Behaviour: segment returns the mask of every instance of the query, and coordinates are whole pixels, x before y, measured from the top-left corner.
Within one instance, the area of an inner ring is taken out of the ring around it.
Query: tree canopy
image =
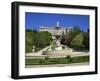
[[[25,41],[26,47],[26,52],[32,52],[33,46],[35,46],[35,51],[38,51],[51,44],[52,38],[51,34],[48,32],[44,31],[40,32],[31,30],[26,30],[26,39],[25,37],[26,41],[25,39],[26,43]]]
[[[42,47],[43,48],[51,44],[52,37],[50,33],[46,32],[39,32],[33,37],[34,39],[34,43],[35,47]]]
[[[71,46],[75,49],[79,49],[84,46],[83,45],[84,38],[82,33],[79,34],[73,38],[71,42]]]
[[[69,33],[66,29],[66,35],[62,34],[61,43],[75,49],[84,49],[89,50],[89,31],[87,31],[90,29],[86,29],[88,30],[86,31],[87,32],[81,31],[80,27],[76,26],[75,25],[73,29],[70,29]]]

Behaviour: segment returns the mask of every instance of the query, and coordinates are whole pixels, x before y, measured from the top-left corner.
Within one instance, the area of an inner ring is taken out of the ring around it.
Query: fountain
[[[57,26],[55,27],[55,31],[53,36],[54,36],[53,42],[54,40],[55,43],[55,50],[62,50],[62,47],[60,41],[62,33],[62,31],[60,29],[59,22],[57,22]]]

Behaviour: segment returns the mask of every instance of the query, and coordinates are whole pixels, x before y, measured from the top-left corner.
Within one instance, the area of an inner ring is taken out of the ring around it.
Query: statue
[[[59,27],[59,21],[57,21],[57,27]]]

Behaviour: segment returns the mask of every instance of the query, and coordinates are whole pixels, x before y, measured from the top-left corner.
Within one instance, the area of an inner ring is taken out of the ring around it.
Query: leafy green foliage
[[[66,29],[66,35],[62,34],[61,44],[66,45],[70,47],[75,49],[76,50],[89,50],[89,30],[88,28],[87,32],[82,31],[81,32],[80,27],[76,26],[73,26],[75,27],[68,32]]]
[[[83,44],[86,49],[89,50],[89,32],[85,32],[83,33],[84,39]]]
[[[42,31],[44,32],[39,32],[31,30],[26,30],[26,36],[25,41],[26,47],[25,45],[26,53],[31,52],[32,52],[33,44],[35,47],[35,51],[38,51],[42,49],[51,44],[52,38],[51,34],[48,32]]]
[[[66,59],[68,59],[68,63],[69,63],[73,60],[72,59],[70,55],[68,55],[67,54]]]
[[[51,42],[52,38],[50,33],[43,31],[45,32],[39,32],[34,36],[35,40],[34,38],[35,51],[38,51],[42,49],[51,44]]]
[[[28,52],[32,52],[33,42],[33,32],[30,30],[26,30],[25,35],[26,35],[25,42],[25,48],[26,54]]]
[[[61,43],[70,47],[71,46],[71,42],[73,38],[81,32],[80,28],[77,26],[76,26],[72,29],[70,29],[69,33],[66,29],[66,35],[62,35]]]
[[[72,57],[69,55],[68,55],[64,58],[69,59]]]
[[[65,46],[63,44],[62,49],[65,49]]]
[[[55,50],[56,44],[56,42],[54,41],[52,41],[51,50]]]
[[[50,58],[47,56],[46,55],[45,60],[48,60]]]
[[[83,47],[83,42],[84,38],[81,32],[80,34],[73,38],[73,40],[71,42],[71,46],[75,49],[81,49],[79,48]]]

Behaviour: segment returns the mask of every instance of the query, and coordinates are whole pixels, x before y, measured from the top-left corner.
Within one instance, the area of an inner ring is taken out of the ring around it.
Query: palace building
[[[57,20],[57,22],[56,26],[52,27],[47,27],[41,26],[39,30],[40,31],[47,31],[53,35],[51,36],[59,35],[66,34],[66,30],[68,32],[73,28],[69,27],[61,27],[59,22]]]

